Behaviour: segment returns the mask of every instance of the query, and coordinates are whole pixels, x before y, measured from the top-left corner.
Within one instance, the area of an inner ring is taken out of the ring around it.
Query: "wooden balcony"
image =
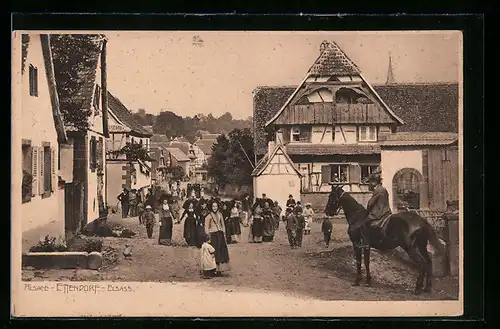
[[[293,105],[287,106],[281,115],[276,119],[275,124],[280,125],[320,124],[337,124],[341,123],[362,124],[390,124],[395,122],[385,110],[376,104],[345,104],[323,103],[311,103],[304,105]]]

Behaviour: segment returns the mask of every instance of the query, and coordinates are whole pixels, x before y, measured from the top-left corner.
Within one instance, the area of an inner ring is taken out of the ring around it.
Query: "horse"
[[[357,272],[353,286],[359,286],[362,280],[361,269],[362,256],[364,256],[364,263],[366,271],[366,285],[371,286],[370,263],[370,247],[384,252],[401,247],[417,265],[419,273],[414,293],[418,295],[423,292],[430,293],[432,289],[432,260],[427,250],[428,241],[436,249],[439,255],[444,255],[444,247],[441,243],[435,230],[426,220],[415,212],[408,211],[389,215],[386,222],[384,237],[380,238],[381,228],[376,225],[364,224],[367,213],[366,208],[356,201],[349,193],[344,191],[341,185],[337,186],[333,185],[325,210],[326,216],[335,216],[342,208],[349,226],[348,234],[353,246]],[[361,245],[364,240],[366,246]]]

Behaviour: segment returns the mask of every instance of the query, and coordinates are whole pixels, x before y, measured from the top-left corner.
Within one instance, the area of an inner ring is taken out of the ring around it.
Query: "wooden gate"
[[[81,231],[83,223],[84,207],[84,186],[80,181],[75,181],[70,183],[66,183],[64,188],[65,194],[65,225],[66,237],[69,238],[73,237]]]

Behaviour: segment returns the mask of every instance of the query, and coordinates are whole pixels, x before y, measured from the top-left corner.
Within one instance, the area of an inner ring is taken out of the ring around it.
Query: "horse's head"
[[[329,195],[328,201],[325,210],[325,214],[328,216],[332,216],[336,215],[341,205],[340,204],[340,199],[344,192],[343,187],[342,185],[332,185],[332,189]]]

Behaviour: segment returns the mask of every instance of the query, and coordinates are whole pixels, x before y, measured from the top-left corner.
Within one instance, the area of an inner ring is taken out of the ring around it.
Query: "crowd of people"
[[[203,275],[208,277],[221,274],[220,266],[229,262],[228,245],[242,242],[242,227],[249,227],[248,242],[253,243],[266,243],[273,242],[276,231],[280,227],[280,222],[284,222],[290,247],[294,249],[301,247],[304,235],[310,234],[314,212],[309,202],[303,208],[300,201],[295,201],[292,195],[288,197],[285,212],[278,202],[271,199],[264,194],[252,202],[249,195],[245,195],[241,198],[230,200],[222,200],[217,196],[206,199],[202,190],[197,196],[194,192],[182,203],[182,194],[172,188],[167,192],[156,193],[150,188],[143,199],[141,193],[124,189],[118,198],[122,204],[122,213],[124,217],[134,214],[138,216],[140,224],[145,225],[148,238],[152,238],[155,224],[159,224],[158,244],[168,246],[172,245],[172,235],[174,225],[183,223],[183,238],[188,246],[199,248],[201,254],[200,258]],[[127,200],[131,200],[127,196],[132,193],[136,193],[135,199],[138,208],[135,213],[126,212],[131,208]],[[325,234],[325,242],[328,247],[331,234],[331,224],[323,222],[322,229]]]

